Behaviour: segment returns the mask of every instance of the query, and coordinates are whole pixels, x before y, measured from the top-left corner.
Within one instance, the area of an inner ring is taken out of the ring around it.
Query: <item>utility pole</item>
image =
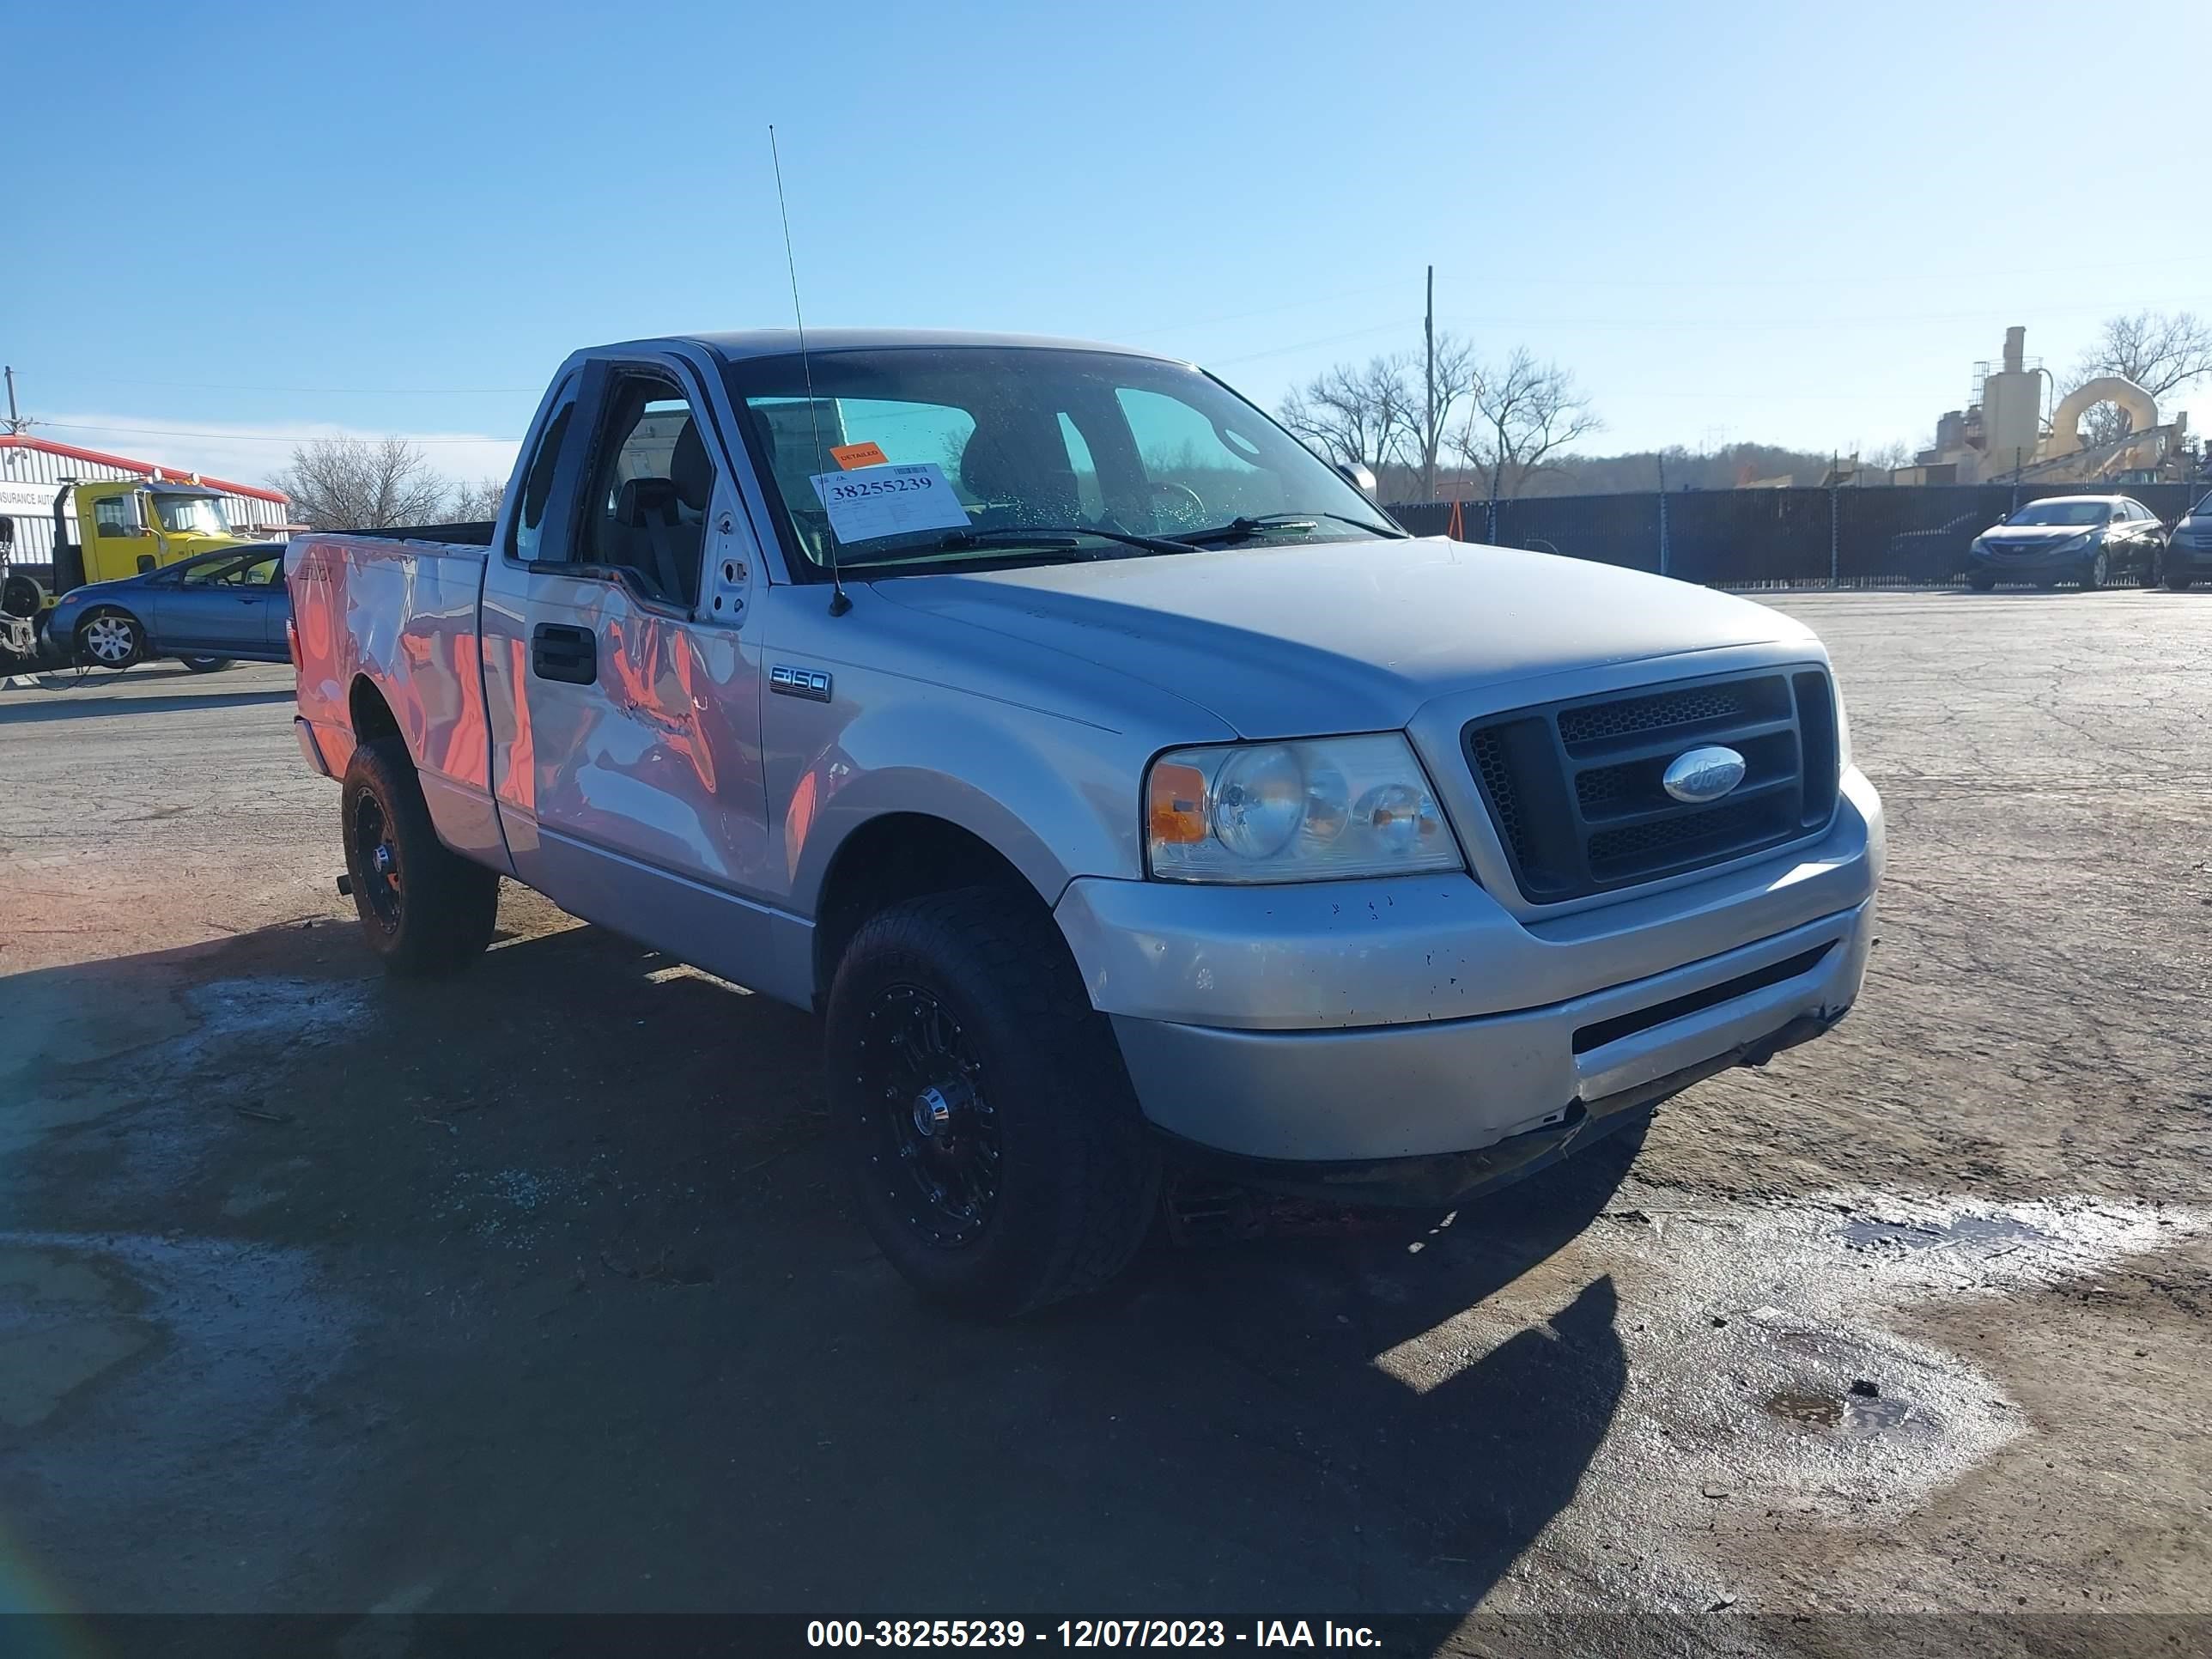
[[[1434,270],[1432,264],[1426,267],[1426,300],[1425,311],[1425,420],[1423,430],[1424,501],[1435,500],[1436,468],[1434,447],[1437,441],[1435,372],[1435,343],[1433,301]]]
[[[27,428],[29,422],[21,418],[17,407],[13,366],[6,366],[4,370],[8,406],[6,429],[9,435],[20,434]]]

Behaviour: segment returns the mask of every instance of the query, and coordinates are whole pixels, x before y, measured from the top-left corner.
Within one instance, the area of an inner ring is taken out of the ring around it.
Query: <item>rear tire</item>
[[[499,884],[497,873],[458,856],[439,841],[403,739],[392,735],[357,746],[346,770],[342,793],[343,837],[350,884],[364,935],[388,972],[399,977],[436,977],[459,971],[489,945],[495,922]]]
[[[178,659],[188,671],[198,674],[204,674],[227,669],[234,665],[234,659],[214,657],[188,657]]]
[[[1058,928],[1030,895],[977,886],[896,904],[861,924],[838,966],[826,1005],[827,1091],[863,1221],[888,1260],[924,1297],[973,1316],[1008,1319],[1103,1286],[1135,1255],[1158,1212],[1161,1168],[1106,1020],[1092,1008]]]

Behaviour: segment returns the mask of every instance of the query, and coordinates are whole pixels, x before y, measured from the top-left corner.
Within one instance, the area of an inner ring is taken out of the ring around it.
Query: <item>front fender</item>
[[[905,682],[889,695],[841,698],[836,707],[771,700],[771,718],[785,727],[786,742],[769,745],[773,832],[787,878],[790,905],[799,915],[815,915],[824,880],[841,845],[862,825],[890,813],[919,814],[945,821],[971,833],[1006,857],[1049,905],[1077,875],[1141,875],[1139,783],[1150,750],[1129,734],[985,698]]]

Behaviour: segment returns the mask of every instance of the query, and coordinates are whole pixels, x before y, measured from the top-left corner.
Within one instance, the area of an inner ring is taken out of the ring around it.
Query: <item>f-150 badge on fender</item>
[[[825,702],[830,702],[832,694],[832,677],[827,672],[787,665],[771,665],[769,676],[772,692]]]

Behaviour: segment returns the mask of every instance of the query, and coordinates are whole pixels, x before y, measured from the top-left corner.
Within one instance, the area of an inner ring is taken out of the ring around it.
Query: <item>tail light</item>
[[[303,669],[302,657],[295,621],[288,617],[285,623],[289,656],[296,673]]]

